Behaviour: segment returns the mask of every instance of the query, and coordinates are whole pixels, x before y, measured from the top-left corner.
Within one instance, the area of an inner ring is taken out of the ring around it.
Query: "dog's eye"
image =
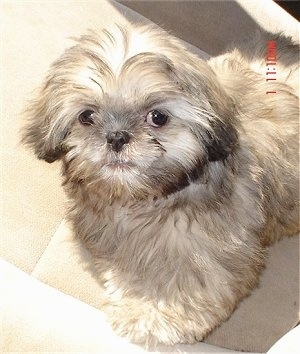
[[[165,114],[157,110],[152,110],[154,111],[150,111],[147,115],[146,120],[148,124],[154,127],[158,127],[162,126],[166,124],[168,120],[168,116]]]
[[[81,124],[86,125],[93,125],[94,123],[94,119],[93,117],[94,111],[90,110],[87,110],[83,112],[79,115],[79,120]]]

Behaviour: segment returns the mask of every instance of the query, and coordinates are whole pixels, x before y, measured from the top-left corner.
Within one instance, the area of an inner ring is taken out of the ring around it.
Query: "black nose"
[[[108,145],[109,144],[111,144],[112,150],[116,151],[117,152],[121,151],[123,146],[128,143],[129,143],[130,139],[130,134],[126,131],[117,131],[115,132],[111,132],[107,133],[106,137]]]

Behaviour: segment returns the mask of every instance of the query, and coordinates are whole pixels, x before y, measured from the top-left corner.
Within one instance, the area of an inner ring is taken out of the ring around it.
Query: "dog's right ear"
[[[69,126],[70,124],[67,117],[63,117],[63,112],[61,112],[59,98],[56,92],[49,89],[49,85],[46,83],[40,90],[36,100],[30,102],[24,113],[27,118],[28,116],[28,121],[23,128],[22,143],[30,147],[35,153],[37,157],[51,163],[61,158],[68,150],[68,148],[65,143],[65,140],[69,133]]]

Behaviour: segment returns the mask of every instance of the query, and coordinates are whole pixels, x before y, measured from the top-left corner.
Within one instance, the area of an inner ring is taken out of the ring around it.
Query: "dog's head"
[[[49,162],[63,158],[67,177],[74,182],[94,184],[117,195],[125,192],[138,197],[166,195],[179,191],[191,183],[201,179],[208,164],[223,161],[231,154],[237,144],[237,134],[232,103],[220,86],[214,73],[206,62],[191,54],[176,40],[163,31],[147,27],[128,29],[116,27],[112,32],[104,31],[99,34],[92,33],[82,37],[54,63],[36,101],[32,103],[28,111],[30,118],[23,140],[34,149],[37,156]]]

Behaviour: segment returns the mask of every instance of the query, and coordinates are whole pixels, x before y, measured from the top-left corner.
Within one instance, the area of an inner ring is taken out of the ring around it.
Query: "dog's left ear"
[[[65,139],[69,134],[70,129],[69,122],[63,115],[59,108],[60,104],[58,95],[55,95],[55,91],[49,89],[49,82],[44,85],[41,89],[36,100],[29,103],[24,115],[28,117],[28,121],[23,130],[22,143],[23,143],[33,149],[37,157],[44,160],[49,163],[51,163],[61,158],[68,150],[68,148],[65,143]]]
[[[238,133],[237,129],[239,124],[236,118],[236,110],[233,102],[221,86],[216,75],[206,62],[200,59],[196,60],[188,57],[185,62],[186,65],[176,68],[176,79],[182,91],[187,93],[195,110],[198,120],[197,128],[193,123],[193,131],[197,138],[203,142],[206,148],[208,161],[221,161],[226,159],[235,149],[238,145]]]
[[[214,75],[204,89],[205,95],[213,113],[212,117],[209,121],[210,129],[207,130],[205,134],[204,140],[207,151],[209,161],[220,161],[224,160],[235,150],[238,145],[238,127],[239,123],[236,117],[236,109],[232,100],[223,89],[219,83],[217,77]]]
[[[212,130],[206,130],[204,139],[208,157],[208,161],[218,161],[225,160],[234,150],[238,144],[238,136],[236,128],[231,122],[221,121],[211,121]]]

